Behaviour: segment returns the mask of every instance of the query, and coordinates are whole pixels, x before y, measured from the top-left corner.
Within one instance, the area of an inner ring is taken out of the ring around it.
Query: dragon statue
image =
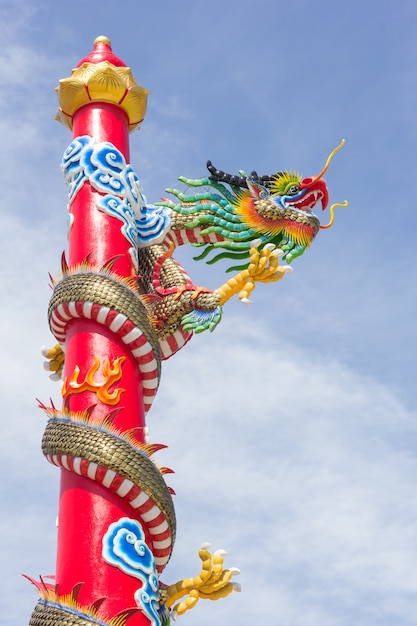
[[[347,206],[347,202],[331,204],[329,211],[330,218],[327,224],[322,225],[313,210],[319,204],[324,211],[329,205],[328,186],[323,178],[333,156],[345,144],[343,139],[329,156],[322,170],[317,176],[305,178],[291,171],[280,171],[272,175],[258,175],[255,170],[248,176],[241,170],[237,176],[216,169],[208,160],[209,176],[200,179],[178,178],[189,188],[197,188],[197,193],[188,194],[172,188],[165,189],[177,200],[163,199],[154,206],[148,204],[139,186],[141,211],[152,212],[163,220],[164,226],[160,240],[146,247],[140,245],[134,251],[139,277],[136,286],[148,310],[157,335],[162,359],[167,359],[184,346],[195,333],[214,330],[221,318],[223,305],[236,294],[243,303],[248,303],[257,282],[276,282],[292,269],[289,263],[304,253],[320,230],[329,228],[334,223],[334,207]],[[196,260],[211,258],[207,261],[210,265],[222,259],[230,259],[236,263],[225,271],[234,273],[233,277],[214,290],[194,285],[187,273],[173,257],[175,247],[187,244],[203,250]],[[50,349],[44,349],[44,355],[47,359],[45,366],[51,373],[53,379],[60,379],[64,360],[62,349],[59,344]],[[64,157],[63,170],[71,191],[76,181],[71,161]],[[126,215],[119,213],[119,219],[126,220]],[[280,257],[286,264],[279,264]]]
[[[93,49],[58,86],[59,107],[57,118],[74,133],[63,157],[62,168],[68,188],[68,254],[62,254],[60,276],[51,279],[52,294],[48,310],[48,323],[57,345],[43,350],[50,377],[62,381],[62,408],[38,402],[48,418],[41,449],[47,461],[61,469],[56,570],[51,582],[29,578],[41,596],[32,614],[29,626],[126,626],[167,626],[171,619],[188,611],[201,599],[217,600],[241,588],[231,579],[239,570],[224,567],[224,552],[203,544],[198,553],[201,562],[200,573],[167,586],[159,579],[172,554],[176,533],[176,519],[172,491],[164,477],[172,471],[161,466],[153,456],[166,446],[149,442],[145,417],[157,394],[163,361],[182,349],[195,333],[214,330],[221,318],[224,304],[235,295],[247,304],[257,283],[279,282],[291,269],[290,263],[307,249],[320,230],[333,224],[335,207],[348,203],[330,205],[328,222],[321,226],[315,207],[328,208],[330,195],[323,177],[343,141],[331,153],[319,174],[308,179],[288,170],[270,175],[228,174],[207,163],[208,175],[199,179],[179,178],[185,190],[167,189],[168,197],[153,205],[147,202],[139,179],[129,162],[128,133],[140,125],[146,111],[147,90],[137,84],[129,68],[113,53],[108,37],[97,37]],[[196,285],[174,257],[176,248],[187,243],[197,249],[199,261],[228,263],[229,279],[215,289]]]
[[[145,412],[150,408],[159,383],[160,361],[169,358],[184,346],[195,332],[212,331],[221,319],[223,305],[234,295],[247,304],[256,284],[279,281],[291,268],[289,262],[305,252],[321,228],[327,228],[333,223],[335,206],[346,206],[347,202],[331,205],[329,222],[323,226],[313,211],[317,204],[326,209],[330,201],[324,177],[332,158],[344,141],[333,150],[320,173],[316,177],[304,178],[292,172],[282,171],[270,176],[260,176],[256,173],[231,175],[217,169],[208,161],[209,176],[200,179],[178,178],[197,192],[189,194],[168,187],[175,201],[165,198],[155,205],[147,204],[138,179],[114,145],[94,142],[90,137],[80,137],[73,141],[64,155],[62,167],[69,189],[70,203],[87,180],[95,190],[108,195],[97,195],[97,209],[123,222],[122,231],[131,244],[130,254],[138,275],[123,279],[112,270],[117,258],[98,268],[91,265],[88,258],[78,266],[69,267],[63,254],[61,275],[52,281],[53,293],[49,307],[49,325],[59,343],[43,352],[52,379],[61,379],[64,365],[64,349],[69,322],[76,318],[85,317],[104,325],[119,337],[134,357],[144,379]],[[62,411],[40,404],[49,418],[42,445],[44,454],[51,463],[90,478],[124,497],[145,525],[149,523],[146,511],[152,503],[158,523],[152,532],[156,574],[161,573],[171,555],[176,529],[171,493],[162,476],[171,470],[159,467],[152,455],[165,446],[139,442],[133,433],[120,431],[112,425],[123,388],[114,386],[120,380],[123,358],[104,362],[99,382],[100,360],[95,358],[84,380],[80,380],[80,370],[76,366],[70,379],[64,378],[62,392],[64,407]],[[229,579],[239,570],[223,568],[223,551],[210,553],[206,544],[198,551],[203,566],[199,575],[168,586],[140,573],[141,566],[124,565],[119,554],[115,556],[111,542],[118,532],[137,538],[136,543],[148,552],[139,523],[123,517],[104,537],[103,542],[109,537],[109,545],[103,549],[103,559],[143,582],[135,597],[152,624],[169,624],[171,618],[182,614],[194,606],[200,598],[217,599],[241,588]],[[70,626],[84,626],[94,623],[123,626],[131,614],[128,610],[110,620],[100,617],[100,600],[92,606],[83,606],[77,601],[82,584],[61,600],[56,586],[29,578],[42,596],[32,616],[31,626],[43,626],[66,611]],[[208,259],[208,264],[223,259],[233,262],[227,270],[234,275],[215,290],[194,285],[186,272],[173,257],[176,247],[187,243],[202,250],[197,259]],[[82,414],[72,413],[67,405],[68,397],[84,391],[93,392],[102,404],[117,407],[104,418],[94,419],[94,406]],[[125,562],[134,563],[131,556]]]

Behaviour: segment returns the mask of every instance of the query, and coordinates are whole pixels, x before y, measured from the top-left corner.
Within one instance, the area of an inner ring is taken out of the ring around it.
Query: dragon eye
[[[286,192],[286,195],[295,195],[299,193],[299,187],[296,185],[291,185]]]

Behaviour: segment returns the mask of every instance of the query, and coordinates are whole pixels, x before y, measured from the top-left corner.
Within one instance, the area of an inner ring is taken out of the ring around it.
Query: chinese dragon
[[[223,567],[224,552],[203,544],[200,549],[201,571],[198,575],[167,586],[158,580],[171,556],[177,529],[171,489],[166,485],[164,476],[171,471],[155,461],[154,454],[165,446],[149,442],[144,416],[150,409],[158,389],[162,361],[171,357],[197,333],[214,329],[221,319],[223,305],[235,294],[247,304],[257,283],[278,282],[291,268],[289,263],[308,248],[320,229],[329,227],[333,222],[335,204],[330,207],[330,222],[321,226],[314,207],[328,208],[329,194],[323,177],[342,142],[329,156],[320,174],[306,179],[288,170],[269,175],[226,174],[207,162],[208,176],[199,179],[179,178],[186,190],[166,189],[172,199],[165,198],[153,205],[147,202],[139,179],[128,160],[128,132],[139,125],[145,113],[147,92],[136,83],[129,69],[113,53],[108,38],[98,37],[92,52],[77,65],[70,78],[60,81],[58,119],[73,132],[73,139],[63,156],[62,168],[68,188],[68,255],[62,255],[60,276],[51,279],[53,292],[48,309],[49,326],[58,344],[43,351],[52,379],[62,379],[62,409],[40,403],[48,418],[41,449],[48,461],[61,469],[57,571],[53,582],[30,579],[41,595],[31,617],[30,626],[90,626],[121,626],[166,625],[204,598],[215,600],[240,589],[231,579],[239,570]],[[195,285],[174,257],[176,247],[186,244],[196,247],[207,262],[229,261],[231,278],[214,290]]]
[[[84,137],[73,142],[65,153],[62,166],[72,198],[87,177],[80,164],[86,160],[85,152],[91,160],[102,158],[101,178],[112,177],[104,183],[95,183],[98,191],[108,192],[112,186],[125,189],[127,198],[122,205],[113,194],[99,200],[98,207],[124,222],[124,230],[132,245],[131,252],[139,276],[129,282],[137,290],[145,307],[142,314],[149,317],[158,339],[161,359],[167,359],[184,346],[194,332],[213,331],[221,318],[223,305],[236,294],[243,303],[250,303],[249,297],[258,282],[276,282],[292,269],[288,263],[305,252],[320,230],[328,228],[333,224],[335,206],[346,206],[348,202],[330,205],[330,221],[323,226],[313,210],[319,204],[324,211],[329,205],[329,193],[323,177],[333,156],[343,146],[344,140],[333,150],[321,172],[317,176],[306,178],[290,171],[281,171],[273,175],[244,174],[232,175],[218,170],[208,161],[209,176],[201,179],[179,178],[187,187],[197,188],[198,192],[189,194],[170,188],[166,189],[177,201],[165,199],[155,205],[148,205],[137,177],[114,146],[93,144],[90,138]],[[211,265],[222,258],[238,262],[225,271],[235,273],[232,278],[214,290],[194,285],[186,272],[173,257],[176,247],[186,244],[203,249],[196,261],[212,256],[208,261]],[[49,369],[60,374],[64,358],[58,346],[49,351]],[[103,285],[112,279],[109,265],[101,271]],[[51,303],[52,310],[62,298],[59,287]],[[108,306],[117,300],[117,290],[114,285],[109,299]],[[86,283],[86,274],[90,275],[87,259],[80,282]],[[97,182],[99,168],[90,165]],[[63,273],[69,272],[63,259]],[[106,166],[106,162],[112,163],[112,171]],[[279,265],[280,258],[287,263]]]

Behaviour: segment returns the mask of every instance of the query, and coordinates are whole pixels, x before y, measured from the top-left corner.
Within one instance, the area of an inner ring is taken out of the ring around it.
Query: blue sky
[[[176,471],[170,481],[177,493],[178,536],[173,557],[162,578],[169,583],[197,572],[197,549],[205,540],[228,551],[226,564],[241,568],[242,593],[216,603],[201,604],[180,619],[182,625],[270,623],[287,626],[406,626],[414,624],[417,592],[417,385],[415,245],[415,184],[417,125],[417,4],[412,0],[333,2],[329,0],[186,1],[62,2],[0,1],[1,75],[0,118],[2,188],[0,243],[4,258],[0,266],[3,410],[1,449],[2,608],[0,624],[27,623],[37,597],[20,575],[52,574],[55,566],[55,521],[58,499],[58,471],[43,459],[39,447],[46,419],[33,398],[59,400],[59,390],[43,371],[40,346],[54,343],[47,326],[48,272],[56,275],[66,240],[66,188],[58,165],[71,136],[54,118],[57,102],[54,88],[89,51],[97,35],[108,35],[115,53],[129,65],[139,83],[150,90],[147,115],[140,131],[131,136],[131,159],[150,202],[157,201],[179,176],[201,177],[208,158],[219,168],[232,172],[255,169],[262,174],[292,168],[307,176],[318,174],[331,150],[345,138],[326,175],[332,203],[349,199],[349,208],[337,211],[334,227],[320,233],[309,251],[292,263],[294,271],[278,284],[257,286],[250,306],[230,301],[214,334],[200,335],[164,366],[161,388],[148,419],[151,439],[170,446],[158,459]],[[189,250],[178,255],[196,282],[215,288],[225,280],[221,268],[195,263]]]

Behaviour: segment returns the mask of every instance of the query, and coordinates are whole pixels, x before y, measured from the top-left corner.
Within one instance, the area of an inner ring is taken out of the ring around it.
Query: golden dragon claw
[[[222,305],[230,299],[233,295],[238,294],[239,299],[244,303],[250,303],[249,297],[255,287],[257,282],[276,282],[281,279],[288,272],[293,271],[289,265],[279,266],[279,258],[284,254],[281,250],[276,248],[273,244],[267,244],[260,251],[258,247],[260,240],[254,240],[250,250],[250,258],[248,267],[229,280],[215,291],[220,297],[220,304]]]
[[[195,606],[199,599],[207,599],[216,600],[225,597],[230,594],[233,590],[240,591],[240,585],[231,581],[232,576],[240,573],[237,568],[224,569],[223,566],[225,551],[219,550],[211,554],[209,550],[210,544],[203,544],[198,552],[202,565],[200,574],[193,578],[187,578],[167,587],[164,591],[165,603],[166,608],[171,610],[171,616],[181,615]],[[186,596],[185,600],[177,601]]]
[[[50,378],[55,381],[61,379],[63,370],[65,357],[61,344],[57,343],[57,344],[50,348],[42,347],[41,352],[43,356],[47,359],[44,363],[44,369],[51,372]]]

